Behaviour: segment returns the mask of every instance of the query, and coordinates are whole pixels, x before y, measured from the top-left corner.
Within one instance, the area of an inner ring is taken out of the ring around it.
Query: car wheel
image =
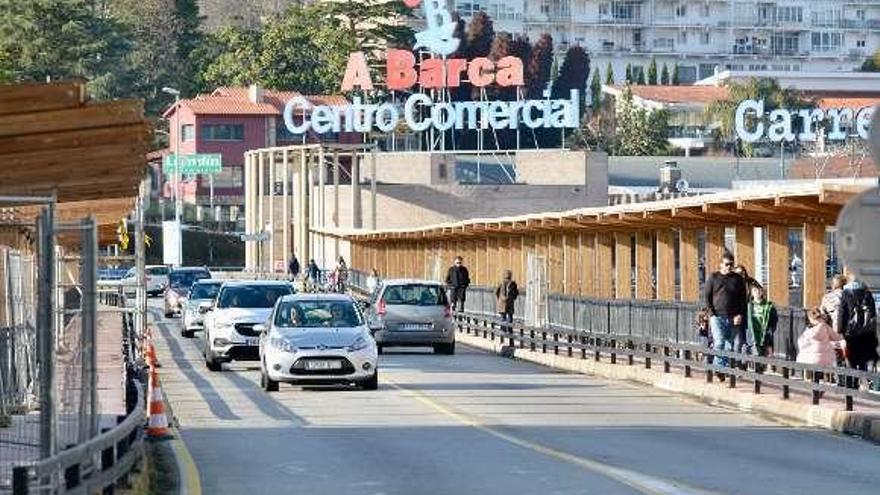
[[[206,339],[205,348],[205,362],[206,366],[209,371],[216,372],[221,371],[221,363],[218,362],[209,346],[208,342]]]
[[[378,369],[371,377],[363,381],[358,385],[364,390],[374,391],[378,389]]]
[[[380,355],[384,353],[384,346],[381,345],[377,345],[377,354],[381,354]]]
[[[185,328],[181,330],[181,335],[185,338],[193,338],[194,336],[194,331],[190,329],[185,329]]]
[[[269,392],[277,392],[279,389],[279,382],[271,379],[266,372],[261,370],[261,387],[264,391]]]
[[[172,312],[170,312],[166,309],[164,313],[165,318],[172,318],[174,317],[174,313]]]
[[[438,344],[434,346],[434,352],[438,354],[449,355],[455,355],[455,344],[454,342],[450,344]]]

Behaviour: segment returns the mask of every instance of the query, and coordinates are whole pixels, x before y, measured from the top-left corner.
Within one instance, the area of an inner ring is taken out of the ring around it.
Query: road
[[[254,363],[235,363],[214,374],[205,369],[200,338],[186,339],[179,335],[179,320],[164,320],[157,305],[150,309],[157,330],[162,385],[199,471],[204,494],[287,493],[374,495],[486,494],[771,494],[877,494],[880,477],[880,447],[860,440],[806,428],[794,428],[744,413],[705,405],[651,388],[555,371],[532,364],[504,359],[460,345],[456,356],[436,356],[416,349],[380,356],[380,389],[374,392],[339,389],[303,389],[282,385],[279,393],[265,394],[259,387],[259,372]]]

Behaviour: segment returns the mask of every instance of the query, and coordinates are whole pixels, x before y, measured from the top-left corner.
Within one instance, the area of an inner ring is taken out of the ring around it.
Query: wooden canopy
[[[153,125],[144,118],[143,103],[138,100],[123,100],[108,102],[89,102],[83,82],[57,82],[59,83],[0,86],[0,196],[55,195],[58,201],[57,216],[60,221],[74,221],[93,214],[99,222],[102,242],[112,241],[113,226],[131,211],[141,181],[145,173],[146,155]],[[15,207],[7,210],[0,223],[21,223],[33,218],[38,209],[31,207]]]

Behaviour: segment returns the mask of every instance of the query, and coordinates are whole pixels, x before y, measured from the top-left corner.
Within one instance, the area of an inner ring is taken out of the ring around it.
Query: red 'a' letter
[[[415,57],[412,52],[401,50],[391,49],[386,52],[387,82],[388,89],[393,90],[405,90],[411,88],[417,82],[417,74],[415,68]]]
[[[350,91],[359,86],[362,90],[373,90],[373,85],[365,57],[364,52],[352,52],[349,56],[345,74],[342,83],[342,91]]]
[[[445,83],[444,74],[445,70],[444,61],[439,58],[427,58],[421,62],[419,83],[421,87],[427,89],[444,87]]]
[[[508,56],[500,59],[497,63],[498,71],[496,75],[496,80],[497,84],[503,87],[520,86],[524,86],[524,72],[522,59],[512,56]]]

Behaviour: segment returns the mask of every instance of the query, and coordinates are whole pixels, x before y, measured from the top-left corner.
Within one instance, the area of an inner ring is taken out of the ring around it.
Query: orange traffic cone
[[[160,365],[152,339],[147,341],[146,359],[148,366],[153,367],[159,367]]]
[[[151,366],[149,381],[148,396],[148,425],[146,431],[147,437],[155,439],[167,438],[171,436],[167,417],[165,413],[164,398],[162,393],[157,370]]]

